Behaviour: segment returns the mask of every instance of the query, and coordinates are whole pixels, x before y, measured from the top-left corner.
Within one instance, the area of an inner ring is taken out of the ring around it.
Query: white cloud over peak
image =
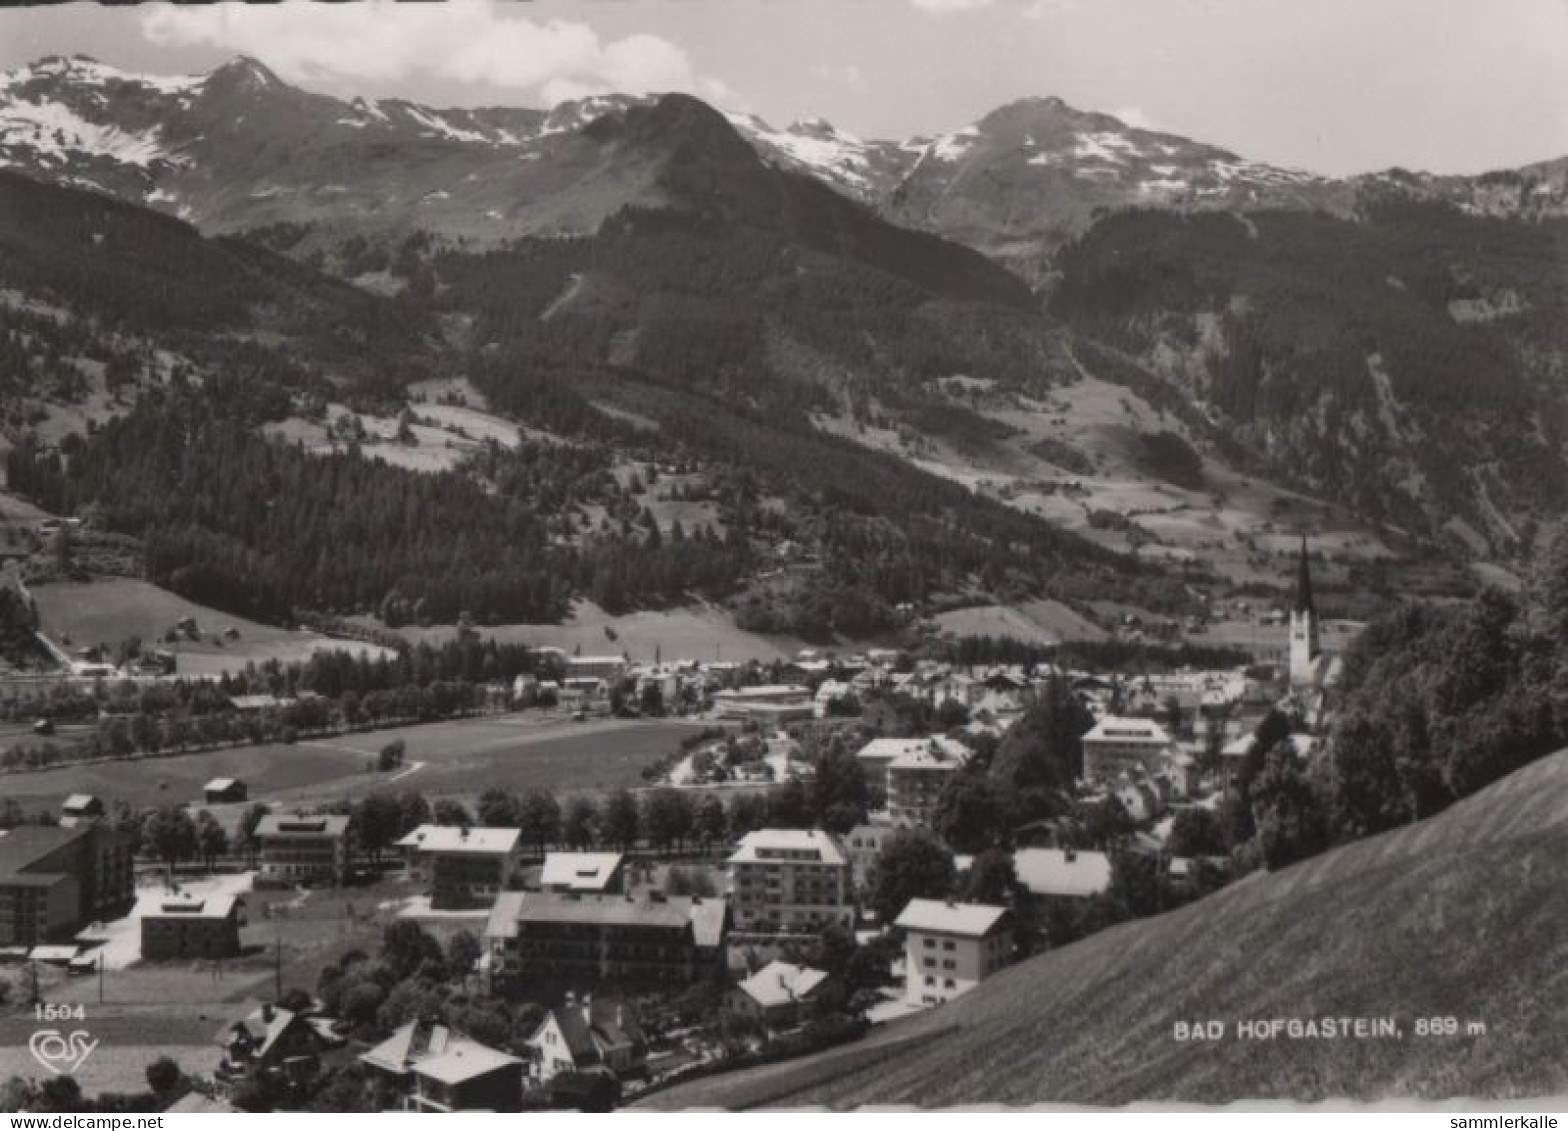
[[[1116,110],[1113,115],[1125,124],[1134,128],[1156,132],[1159,128],[1155,121],[1147,114],[1143,108],[1136,106],[1130,106]]]
[[[450,0],[446,3],[399,3],[383,0],[341,4],[288,0],[278,4],[225,3],[190,7],[161,4],[144,9],[142,31],[154,44],[211,46],[256,57],[291,81],[396,81],[420,75],[463,84],[533,91],[548,102],[613,90],[635,94],[680,90],[716,100],[730,93],[721,81],[699,74],[685,49],[657,35],[637,34],[607,41],[586,24],[561,20],[539,21],[528,17],[525,6],[497,0]]]
[[[979,10],[990,6],[994,0],[909,0],[915,7],[925,11],[937,13],[949,13]]]

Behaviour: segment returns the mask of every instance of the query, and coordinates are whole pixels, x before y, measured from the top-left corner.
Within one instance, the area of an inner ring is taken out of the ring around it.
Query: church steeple
[[[1316,684],[1319,650],[1319,633],[1312,588],[1306,536],[1303,534],[1299,556],[1296,600],[1290,615],[1289,662],[1289,681],[1293,690],[1309,689]]]
[[[1298,562],[1298,577],[1296,599],[1293,612],[1315,614],[1307,547],[1307,539],[1303,533]]]

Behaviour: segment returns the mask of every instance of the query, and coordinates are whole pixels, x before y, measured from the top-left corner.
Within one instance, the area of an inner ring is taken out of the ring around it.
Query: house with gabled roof
[[[297,1084],[313,1078],[319,1070],[323,1042],[317,1030],[303,1014],[262,1003],[240,1019],[224,1026],[214,1038],[224,1053],[215,1074],[220,1082],[231,1083],[250,1073],[261,1073]]]
[[[622,999],[584,995],[579,1002],[573,994],[568,994],[565,1004],[548,1012],[526,1043],[534,1053],[533,1075],[541,1082],[546,1082],[563,1073],[607,1068],[619,1079],[635,1074],[647,1064],[648,1044],[636,1012]]]
[[[521,1107],[525,1061],[484,1044],[443,1025],[417,1019],[406,1023],[380,1044],[360,1056],[360,1061],[400,1096],[403,1110],[425,1112],[491,1111],[512,1113]]]
[[[247,800],[248,790],[246,784],[238,779],[227,777],[221,777],[210,780],[204,787],[204,802],[209,805],[242,803]]]
[[[732,988],[727,995],[726,1004],[732,1011],[751,1018],[769,1030],[789,1029],[816,1015],[830,981],[828,974],[824,971],[775,959]]]

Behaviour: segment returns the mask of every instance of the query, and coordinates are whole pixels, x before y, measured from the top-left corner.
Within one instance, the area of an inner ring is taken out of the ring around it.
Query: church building
[[[1320,654],[1319,623],[1314,604],[1306,539],[1303,535],[1299,557],[1297,591],[1289,622],[1289,684],[1292,691],[1313,689],[1317,681],[1318,658]]]

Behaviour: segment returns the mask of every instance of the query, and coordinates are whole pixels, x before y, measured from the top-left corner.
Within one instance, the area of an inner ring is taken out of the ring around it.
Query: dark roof
[[[9,877],[16,873],[29,872],[39,859],[78,839],[90,835],[95,826],[90,823],[68,826],[50,826],[26,825],[0,832],[0,877]]]
[[[1294,611],[1315,614],[1306,538],[1303,534],[1299,556],[1297,592]]]
[[[634,1009],[620,998],[593,998],[588,1002],[564,1005],[551,1011],[578,1068],[599,1063],[605,1050],[625,1046],[646,1046],[646,1039]],[[549,1022],[548,1015],[540,1028]]]

